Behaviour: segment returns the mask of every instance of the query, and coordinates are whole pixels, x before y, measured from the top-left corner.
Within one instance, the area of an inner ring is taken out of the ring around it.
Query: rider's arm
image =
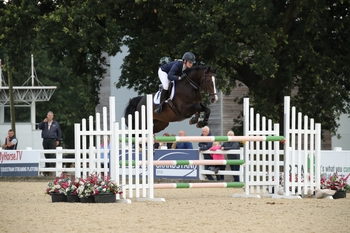
[[[168,79],[173,81],[180,80],[181,80],[181,77],[177,74],[182,73],[182,66],[183,66],[182,62],[174,62],[169,72],[168,73]]]

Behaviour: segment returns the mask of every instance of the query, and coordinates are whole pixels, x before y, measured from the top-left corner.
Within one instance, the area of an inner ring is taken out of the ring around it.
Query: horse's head
[[[215,79],[216,75],[214,70],[210,67],[200,66],[195,66],[197,67],[192,67],[187,74],[190,80],[188,81],[190,82],[192,86],[199,87],[203,90],[209,95],[209,99],[211,103],[215,103],[218,99],[216,87],[215,83]]]

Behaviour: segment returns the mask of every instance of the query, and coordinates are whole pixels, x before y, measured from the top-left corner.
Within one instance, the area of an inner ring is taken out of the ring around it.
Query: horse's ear
[[[215,73],[216,73],[217,70],[210,66],[209,66],[205,69],[205,73],[210,73],[208,72]]]

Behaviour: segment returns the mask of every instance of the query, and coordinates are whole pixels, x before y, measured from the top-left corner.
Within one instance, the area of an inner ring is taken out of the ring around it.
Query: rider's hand
[[[184,73],[181,75],[181,79],[183,79],[187,77],[187,75],[188,74]]]

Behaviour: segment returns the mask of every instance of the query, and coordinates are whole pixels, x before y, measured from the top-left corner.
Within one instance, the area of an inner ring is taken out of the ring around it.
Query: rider
[[[163,87],[162,92],[161,90],[160,102],[159,106],[155,109],[154,113],[160,114],[162,110],[162,104],[164,103],[165,99],[168,94],[169,81],[175,81],[180,80],[186,77],[186,73],[182,73],[187,69],[191,68],[194,63],[196,62],[195,59],[195,55],[191,52],[187,52],[182,56],[182,61],[180,60],[173,61],[165,64],[160,67],[158,71],[158,75]]]

